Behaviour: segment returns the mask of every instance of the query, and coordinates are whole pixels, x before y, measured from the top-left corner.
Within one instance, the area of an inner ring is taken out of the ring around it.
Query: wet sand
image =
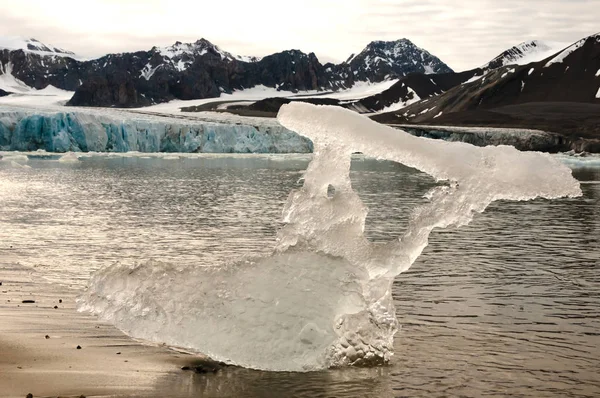
[[[0,368],[0,397],[24,397],[30,393],[35,397],[58,396],[151,396],[157,393],[157,381],[184,373],[181,368],[197,357],[170,350],[166,347],[145,345],[128,337],[112,326],[98,322],[95,317],[76,312],[76,290],[58,287],[33,278],[27,270],[0,263]],[[34,300],[36,303],[23,303],[23,300]]]

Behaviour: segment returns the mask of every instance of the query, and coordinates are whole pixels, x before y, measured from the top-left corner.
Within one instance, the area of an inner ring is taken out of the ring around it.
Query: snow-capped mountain
[[[505,51],[493,59],[481,68],[485,70],[490,69],[496,69],[508,65],[522,65],[543,60],[560,51],[560,45],[555,43],[551,44],[537,40],[534,40],[521,43]]]
[[[389,76],[400,78],[411,73],[435,74],[444,73],[451,73],[452,69],[438,58],[434,56],[427,51],[417,46],[408,39],[402,39],[395,41],[374,41],[368,44],[366,48],[358,54],[350,57],[346,62],[350,67],[356,80],[366,80],[371,78],[375,78],[379,81]]]
[[[203,39],[190,43],[177,42],[169,47],[154,47],[150,50],[130,53],[110,54],[93,60],[79,61],[71,52],[43,44],[35,39],[21,40],[3,39],[0,43],[5,43],[4,50],[0,49],[0,75],[10,72],[18,81],[37,89],[42,89],[49,85],[76,92],[69,104],[85,106],[144,106],[176,99],[186,100],[217,97],[221,94],[261,85],[287,91],[328,90],[351,87],[360,82],[370,82],[375,83],[404,76],[414,72],[435,73],[451,71],[444,63],[434,56],[405,39],[393,42],[372,42],[360,53],[348,62],[322,65],[313,53],[307,54],[297,50],[284,51],[260,58],[234,55]]]
[[[178,41],[172,46],[160,48],[154,47],[151,51],[158,51],[165,59],[170,61],[174,66],[174,67],[180,71],[187,69],[194,61],[197,58],[209,53],[218,56],[223,60],[249,62],[257,62],[262,58],[245,56],[234,55],[221,49],[217,46],[207,40],[202,38],[194,43],[183,43]]]
[[[562,50],[548,56],[543,56],[537,61],[522,65],[512,63],[495,69],[481,70],[469,79],[425,101],[420,101],[410,105],[400,111],[377,116],[378,121],[401,123],[425,123],[524,126],[552,131],[559,129],[583,135],[600,132],[598,121],[600,101],[600,34],[596,34],[580,40]]]
[[[0,37],[0,50],[4,50],[4,49],[12,51],[17,50],[21,50],[25,52],[41,55],[55,56],[79,58],[75,53],[50,45],[45,44],[33,38],[11,37]]]

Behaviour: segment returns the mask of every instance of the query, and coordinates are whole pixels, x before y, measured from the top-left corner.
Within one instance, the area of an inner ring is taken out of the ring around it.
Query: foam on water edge
[[[582,195],[579,184],[572,176],[570,169],[548,154],[524,152],[505,146],[481,148],[462,143],[453,143],[420,138],[374,122],[351,111],[335,107],[321,107],[303,103],[294,103],[283,106],[277,119],[283,126],[311,139],[314,144],[314,156],[305,173],[303,187],[291,193],[283,212],[284,227],[278,233],[277,244],[270,256],[236,261],[224,266],[199,265],[195,268],[154,261],[133,266],[111,265],[97,272],[79,301],[80,309],[92,312],[134,337],[186,348],[229,363],[251,368],[279,371],[311,371],[335,366],[383,364],[393,356],[393,339],[398,325],[391,295],[391,287],[395,277],[409,268],[425,247],[432,229],[464,225],[495,200],[526,200],[541,197],[549,199]],[[426,173],[443,183],[427,194],[428,203],[413,210],[406,234],[383,245],[369,242],[363,233],[368,210],[352,188],[349,173],[352,153],[403,163]]]

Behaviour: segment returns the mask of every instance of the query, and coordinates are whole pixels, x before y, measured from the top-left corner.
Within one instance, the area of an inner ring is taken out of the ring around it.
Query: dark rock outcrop
[[[143,96],[139,94],[132,79],[125,73],[120,72],[106,76],[98,76],[92,77],[85,81],[81,87],[77,90],[72,98],[66,105],[81,104],[94,104],[97,106],[103,106],[108,107],[112,106],[125,107],[132,107],[150,105],[150,101]]]

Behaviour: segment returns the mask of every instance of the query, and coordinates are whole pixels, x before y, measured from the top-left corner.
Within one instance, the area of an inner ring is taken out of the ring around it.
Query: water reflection
[[[390,397],[395,395],[391,383],[392,368],[388,367],[373,369],[363,369],[357,368],[332,370],[325,372],[297,373],[277,372],[265,372],[255,371],[239,368],[228,368],[215,374],[199,374],[192,372],[181,372],[165,377],[158,382],[157,389],[158,396],[183,397],[251,397],[273,398],[288,397]]]

